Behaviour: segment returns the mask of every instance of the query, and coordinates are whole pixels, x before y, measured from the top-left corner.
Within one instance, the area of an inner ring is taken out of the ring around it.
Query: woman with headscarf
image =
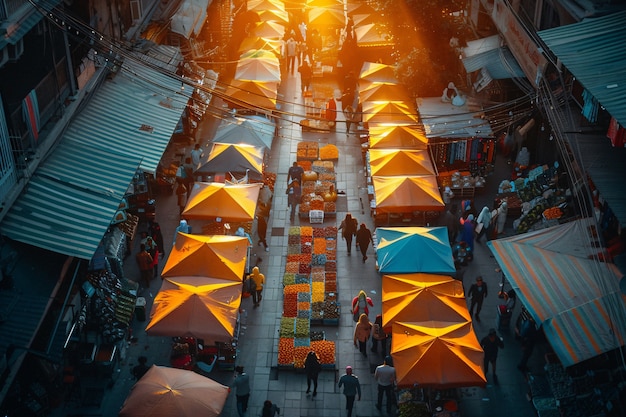
[[[372,328],[372,325],[368,318],[367,314],[363,313],[360,317],[355,327],[354,336],[354,344],[356,348],[358,341],[358,347],[363,356],[367,357],[367,352],[366,350],[367,342],[370,336]]]
[[[356,323],[362,314],[369,315],[369,309],[368,305],[373,307],[373,302],[371,298],[367,296],[365,292],[362,289],[357,296],[353,298],[352,303],[352,308],[353,318]]]
[[[491,232],[491,222],[492,218],[490,209],[486,206],[484,206],[477,218],[476,225],[476,229],[478,232],[475,239],[477,243],[481,244],[481,237],[485,234],[487,242],[490,238]]]

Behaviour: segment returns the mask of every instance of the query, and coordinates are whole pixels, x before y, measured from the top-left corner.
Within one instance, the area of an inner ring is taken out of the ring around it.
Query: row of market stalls
[[[426,401],[431,409],[456,401],[452,388],[486,385],[486,380],[482,367],[483,351],[476,337],[465,298],[462,282],[453,278],[456,271],[445,227],[426,228],[422,227],[380,227],[376,229],[378,266],[382,277],[382,310],[383,326],[391,335],[391,353],[398,380],[401,415],[403,408],[411,409]],[[436,390],[443,394],[433,395],[432,390]]]
[[[445,206],[442,195],[444,188],[449,187],[457,198],[473,199],[476,188],[484,186],[484,175],[488,173],[495,161],[495,142],[489,123],[477,105],[464,98],[459,102],[453,103],[448,97],[420,98],[415,106],[414,100],[408,97],[395,75],[395,68],[390,65],[366,61],[361,68],[358,82],[359,98],[362,108],[361,121],[367,128],[368,141],[364,145],[364,161],[368,176],[368,190],[371,211],[377,226],[406,224],[425,225],[433,222]],[[449,87],[453,94],[458,94],[458,90],[453,85]],[[398,186],[405,191],[401,193],[392,193]]]

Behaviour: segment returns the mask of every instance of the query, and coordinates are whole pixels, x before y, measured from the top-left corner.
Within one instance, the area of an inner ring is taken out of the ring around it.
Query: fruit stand
[[[299,206],[299,216],[301,220],[312,219],[311,210],[319,210],[323,212],[325,218],[336,218],[336,201],[337,197],[336,184],[336,175],[334,171],[334,165],[332,161],[315,160],[311,163],[310,170],[306,170],[302,177],[303,181],[301,202]]]
[[[337,286],[336,281],[336,247],[337,227],[316,227],[302,226],[289,229],[287,259],[283,281],[284,288],[283,311],[279,332],[278,357],[278,367],[284,369],[303,369],[306,354],[312,349],[319,355],[323,368],[335,368],[335,342],[325,340],[324,332],[311,330],[311,325],[338,325],[340,309],[336,299]]]

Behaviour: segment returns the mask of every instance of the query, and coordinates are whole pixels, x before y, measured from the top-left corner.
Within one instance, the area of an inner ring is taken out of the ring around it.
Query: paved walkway
[[[323,143],[333,143],[339,148],[339,159],[336,164],[337,189],[347,192],[347,210],[373,230],[373,223],[368,211],[362,211],[361,200],[368,206],[360,142],[354,134],[345,135],[345,124],[340,123],[334,133],[303,133],[297,123],[301,117],[293,116],[281,121],[266,169],[277,174],[275,193],[268,229],[270,252],[255,244],[252,257],[263,257],[260,268],[267,280],[260,308],[253,309],[251,298],[243,299],[238,362],[251,376],[252,392],[248,417],[259,417],[263,401],[269,399],[281,408],[281,415],[289,417],[319,416],[330,417],[346,417],[345,400],[335,383],[347,365],[351,365],[362,383],[363,399],[355,404],[355,415],[360,417],[387,415],[375,409],[377,387],[371,371],[383,358],[372,353],[365,359],[352,344],[353,322],[348,307],[352,298],[363,288],[374,301],[370,318],[381,312],[381,277],[375,268],[375,257],[371,248],[369,258],[364,264],[359,256],[347,256],[345,244],[337,244],[338,299],[343,307],[339,327],[323,327],[327,338],[336,342],[337,369],[323,371],[320,377],[317,397],[306,396],[306,379],[304,374],[292,371],[278,370],[276,366],[279,322],[282,314],[282,284],[287,248],[288,226],[299,225],[299,220],[290,223],[285,193],[287,171],[296,157],[297,144],[302,140],[314,140]],[[487,388],[468,388],[459,390],[461,412],[464,417],[472,417],[506,415],[510,417],[535,415],[532,406],[524,397],[528,387],[523,376],[515,367],[522,353],[511,331],[503,333],[505,347],[498,361],[499,386],[493,385],[489,375]],[[149,357],[148,363],[169,366],[170,338],[147,336],[143,330],[147,322],[135,322],[133,328],[137,342],[129,345],[123,355],[116,383],[106,394],[99,409],[75,409],[70,406],[56,410],[55,415],[116,415],[134,383],[130,372],[140,354]],[[496,262],[484,245],[476,245],[475,261],[464,271],[466,290],[477,275],[482,275],[489,287],[489,295],[483,307],[482,322],[473,323],[479,340],[495,325],[496,307],[501,301],[497,296],[501,276]],[[175,196],[158,196],[157,219],[162,227],[165,242],[170,242],[179,220]],[[289,104],[283,108],[286,112],[301,115],[303,111],[298,76],[285,75],[280,93]],[[488,185],[476,198],[476,206],[491,205],[499,183],[509,168],[501,157],[495,174],[488,178]],[[161,281],[156,279],[142,294],[148,301],[148,313]],[[237,417],[234,394],[231,394],[221,415],[225,417]],[[234,373],[214,370],[210,377],[224,384],[230,384]],[[198,138],[209,138],[216,120],[207,120],[201,127]],[[531,369],[540,372],[543,358],[540,345],[530,363]],[[131,277],[137,273],[132,257],[128,257],[125,267]],[[337,212],[337,219],[325,219],[325,225],[337,225],[347,212]],[[333,79],[325,79],[326,89]],[[520,309],[518,304],[514,318]]]

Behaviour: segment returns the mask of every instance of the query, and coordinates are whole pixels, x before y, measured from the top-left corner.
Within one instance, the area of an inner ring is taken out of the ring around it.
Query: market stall
[[[429,147],[433,161],[441,177],[449,176],[458,171],[469,171],[472,176],[485,175],[493,171],[496,154],[496,141],[490,125],[483,112],[480,103],[475,103],[468,99],[461,105],[456,105],[448,101],[444,101],[439,97],[432,98],[419,98],[418,103],[418,109],[426,136],[429,140]]]
[[[462,282],[445,275],[438,275],[422,273],[382,275],[382,305],[383,325],[391,334],[391,326],[393,322],[425,322],[430,321],[459,322],[471,321],[465,298]]]
[[[371,213],[374,218],[376,226],[412,225],[425,226],[433,222],[444,209],[445,205],[441,196],[435,175],[415,175],[411,176],[371,176],[374,195],[370,205]]]
[[[215,345],[219,342],[224,343],[236,343],[238,339],[238,322],[239,308],[241,301],[241,283],[225,279],[201,276],[180,276],[165,278],[161,287],[155,298],[150,315],[150,320],[145,330],[151,336],[190,337],[201,340],[208,345]]]
[[[428,147],[428,140],[420,130],[414,126],[378,124],[369,124],[369,149],[403,149],[426,150]]]
[[[289,228],[287,261],[283,278],[283,312],[280,325],[277,363],[280,369],[302,369],[308,352],[313,349],[319,356],[323,368],[334,369],[336,361],[335,356],[335,343],[326,339],[323,331],[310,330],[312,325],[324,325],[339,326],[340,305],[338,301],[336,257],[337,227],[317,227],[303,226]]]
[[[625,345],[626,340],[626,300],[620,289],[620,274],[613,264],[598,261],[602,249],[597,240],[598,234],[593,219],[586,218],[520,235],[488,241],[488,246],[519,299],[535,321],[543,330],[562,365],[567,367]]]
[[[218,235],[211,236],[188,234],[178,232],[175,242],[161,273],[161,277],[196,276],[219,278],[241,283],[243,279],[247,257],[247,249],[249,242],[246,237]]]
[[[221,222],[253,222],[261,188],[263,184],[259,183],[251,184],[230,184],[195,182],[191,190],[191,193],[182,214],[185,219],[189,219],[210,220],[215,221],[218,217]]]
[[[227,173],[229,175],[231,182],[244,182],[241,177],[258,181],[262,179],[264,167],[265,150],[251,145],[224,143],[213,142],[211,150],[208,154],[201,162],[199,167],[195,170],[194,175],[211,176],[218,176],[225,178]]]
[[[409,274],[417,272],[455,276],[456,270],[445,227],[380,227],[376,229],[377,242],[376,247],[378,268],[381,273],[388,274]],[[417,252],[421,256],[414,256]]]
[[[298,144],[297,162],[305,171],[302,177],[301,191],[302,197],[298,208],[299,216],[302,220],[308,220],[312,223],[323,223],[324,219],[336,217],[336,204],[338,193],[336,187],[336,176],[333,163],[338,159],[338,151],[335,145],[329,144],[318,149],[318,143],[305,141]]]
[[[173,416],[186,417],[202,416],[207,417],[216,417],[220,415],[229,394],[229,388],[195,372],[153,365],[146,373],[133,387],[121,408],[119,417],[169,417]]]

